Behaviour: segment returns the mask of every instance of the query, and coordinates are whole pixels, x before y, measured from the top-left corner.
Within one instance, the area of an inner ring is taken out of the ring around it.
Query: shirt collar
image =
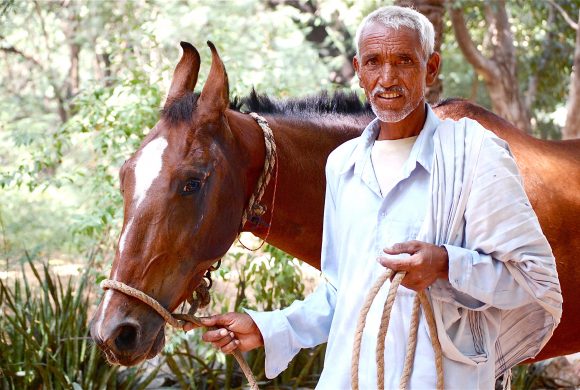
[[[433,135],[435,130],[441,122],[427,103],[426,108],[427,113],[425,123],[414,144],[409,157],[408,162],[405,166],[405,176],[415,168],[418,163],[431,174],[433,155]],[[344,167],[340,174],[345,173],[354,166],[354,173],[360,175],[369,159],[372,147],[380,131],[380,124],[378,118],[376,118],[368,124],[359,138],[359,142],[347,163]]]

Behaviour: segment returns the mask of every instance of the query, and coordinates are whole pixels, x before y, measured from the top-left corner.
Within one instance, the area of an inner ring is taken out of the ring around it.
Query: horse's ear
[[[215,112],[223,112],[229,107],[229,90],[228,79],[225,67],[215,47],[212,42],[208,41],[207,43],[211,50],[212,54],[212,63],[208,77],[200,96],[200,106]]]
[[[195,47],[189,43],[182,41],[180,44],[183,50],[183,54],[174,71],[173,77],[170,89],[165,104],[165,108],[173,101],[178,99],[183,96],[188,92],[192,92],[194,90],[197,80],[200,67],[200,57],[199,53]]]

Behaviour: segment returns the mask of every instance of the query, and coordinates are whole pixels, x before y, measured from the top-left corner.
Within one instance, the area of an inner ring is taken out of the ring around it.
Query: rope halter
[[[153,309],[172,327],[181,329],[188,322],[200,327],[204,326],[199,317],[194,316],[197,309],[207,306],[210,300],[209,291],[211,284],[211,277],[208,284],[203,279],[195,289],[195,297],[189,298],[190,308],[187,314],[179,313],[171,313],[156,300],[143,292],[118,281],[106,279],[101,282],[100,286],[103,290],[112,289],[139,300]],[[264,118],[255,113],[248,114],[257,122],[263,131],[266,148],[266,156],[263,170],[260,176],[255,190],[249,200],[248,206],[243,213],[240,228],[240,232],[248,219],[256,216],[261,217],[266,211],[266,207],[260,204],[261,199],[274,171],[276,176],[278,169],[274,170],[277,158],[276,147],[272,131]],[[258,390],[258,386],[251,370],[240,351],[236,349],[232,353],[246,377],[252,390]],[[275,178],[274,191],[272,205],[272,214],[275,200],[277,177]],[[270,231],[269,225],[266,239]]]

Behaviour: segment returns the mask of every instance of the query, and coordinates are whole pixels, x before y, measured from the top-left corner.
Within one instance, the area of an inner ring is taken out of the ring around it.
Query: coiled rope
[[[427,322],[431,340],[435,354],[435,362],[437,374],[437,390],[444,390],[442,350],[437,334],[435,321],[431,304],[424,291],[419,291],[416,296],[413,304],[409,338],[399,388],[406,389],[410,380],[417,342],[417,337],[419,321],[419,310],[422,305]],[[353,346],[351,369],[351,381],[353,390],[359,390],[359,367],[362,338],[367,316],[371,306],[380,289],[391,276],[393,271],[388,268],[386,273],[377,280],[368,293],[360,312],[357,324]],[[394,276],[389,289],[387,299],[384,305],[377,340],[376,354],[377,364],[377,386],[379,390],[384,390],[384,370],[385,366],[384,355],[386,336],[393,304],[395,300],[397,290],[406,272],[397,272]]]

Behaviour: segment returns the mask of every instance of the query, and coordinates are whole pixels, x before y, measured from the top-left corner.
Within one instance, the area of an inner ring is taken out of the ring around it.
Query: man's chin
[[[399,109],[386,108],[382,108],[373,101],[371,101],[371,106],[372,110],[376,116],[381,122],[390,123],[397,123],[402,121],[406,118],[419,106],[420,102],[414,107],[408,103],[403,107]]]

